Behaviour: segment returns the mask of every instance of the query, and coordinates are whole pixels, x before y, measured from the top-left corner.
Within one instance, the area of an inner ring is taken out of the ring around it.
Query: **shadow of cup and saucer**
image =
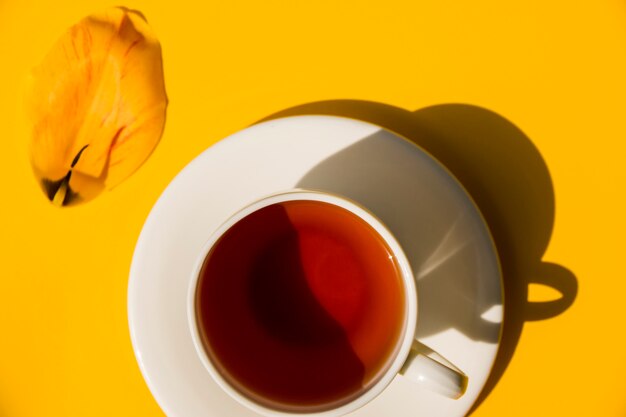
[[[471,339],[493,344],[498,343],[501,328],[500,346],[490,376],[469,414],[481,404],[497,384],[512,359],[525,322],[549,319],[566,311],[575,300],[578,287],[575,275],[563,266],[541,261],[550,239],[554,221],[554,192],[548,168],[532,141],[516,126],[498,114],[476,106],[460,104],[445,104],[428,107],[412,112],[382,103],[353,100],[331,100],[305,104],[284,110],[267,117],[264,121],[282,117],[311,114],[340,116],[370,122],[407,138],[435,157],[457,178],[471,196],[483,215],[496,245],[503,277],[505,308],[504,323],[494,323],[476,316],[475,311],[488,312],[500,295],[487,296],[477,300],[469,297],[481,283],[479,278],[471,282],[463,282],[463,275],[449,273],[449,268],[471,267],[471,251],[455,238],[455,222],[441,229],[441,225],[432,225],[433,230],[404,230],[393,224],[410,216],[428,215],[419,194],[398,192],[387,185],[391,182],[403,183],[402,175],[420,175],[404,165],[410,163],[398,153],[396,166],[377,162],[376,155],[391,151],[384,139],[384,132],[370,137],[322,162],[300,180],[298,187],[326,189],[356,200],[371,208],[396,233],[414,235],[439,233],[440,237],[436,243],[398,237],[408,253],[423,261],[416,275],[420,290],[420,311],[438,311],[439,318],[419,323],[417,336],[425,337],[453,328]],[[528,300],[529,284],[541,284],[557,290],[562,296],[553,301],[533,302]],[[384,202],[392,198],[401,199],[392,211],[386,211]]]

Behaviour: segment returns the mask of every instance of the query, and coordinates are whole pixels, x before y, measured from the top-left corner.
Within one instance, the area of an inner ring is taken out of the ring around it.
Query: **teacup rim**
[[[418,301],[417,290],[411,266],[400,244],[390,230],[375,214],[358,202],[337,194],[315,189],[292,188],[257,198],[232,214],[214,230],[203,244],[192,270],[187,296],[187,321],[195,351],[207,372],[220,388],[238,403],[251,410],[268,417],[282,417],[299,415],[309,417],[338,417],[354,411],[364,406],[382,393],[400,371],[408,356],[415,338],[418,310],[417,305]],[[239,221],[258,210],[273,204],[297,200],[307,200],[327,202],[348,210],[368,223],[385,241],[395,256],[401,272],[405,298],[405,312],[402,335],[395,349],[391,362],[375,384],[348,402],[340,400],[337,407],[329,409],[327,404],[322,408],[310,412],[298,410],[276,409],[256,402],[242,393],[223,377],[206,352],[198,327],[196,301],[197,286],[201,269],[210,250],[223,234]]]

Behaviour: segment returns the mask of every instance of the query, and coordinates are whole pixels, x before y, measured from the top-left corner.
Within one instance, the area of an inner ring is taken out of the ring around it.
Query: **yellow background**
[[[112,5],[107,1],[56,1],[0,0],[0,417],[68,416],[162,416],[137,368],[130,343],[126,311],[127,278],[134,245],[149,210],[165,186],[187,162],[219,139],[273,114],[301,104],[338,99],[367,100],[413,111],[439,104],[464,103],[493,111],[519,128],[538,150],[548,167],[555,197],[554,226],[543,260],[568,268],[579,287],[574,303],[560,315],[524,324],[514,354],[497,385],[472,415],[477,416],[626,416],[626,282],[624,245],[626,203],[626,3],[622,0],[575,1],[555,0],[498,1],[494,0],[332,1],[129,1],[123,5],[143,11],[162,42],[167,92],[170,100],[164,137],[152,157],[135,175],[116,189],[83,206],[57,210],[44,197],[29,169],[25,139],[18,128],[21,80],[66,28],[86,15]],[[555,291],[540,287],[530,289],[530,298],[550,299]]]

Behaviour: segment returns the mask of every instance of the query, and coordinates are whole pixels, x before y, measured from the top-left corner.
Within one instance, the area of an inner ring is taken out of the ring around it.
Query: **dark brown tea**
[[[348,210],[328,203],[306,200],[299,200],[275,204],[261,209],[245,217],[228,230],[213,247],[204,261],[196,294],[196,309],[199,328],[207,354],[221,375],[238,391],[252,400],[270,408],[292,411],[317,411],[334,407],[351,400],[372,386],[386,369],[395,352],[404,325],[405,307],[403,284],[399,268],[386,243],[370,225]]]

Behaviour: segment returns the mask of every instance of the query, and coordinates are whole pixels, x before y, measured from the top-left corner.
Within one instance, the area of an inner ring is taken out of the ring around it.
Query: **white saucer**
[[[389,227],[402,245],[411,264],[417,281],[419,310],[417,332],[419,339],[458,365],[470,378],[466,394],[459,400],[447,399],[420,387],[399,375],[377,399],[350,415],[357,417],[404,416],[450,417],[466,415],[487,380],[497,352],[503,313],[502,283],[496,252],[485,223],[476,207],[458,182],[434,159],[412,143],[377,126],[355,120],[326,116],[300,116],[274,120],[253,126],[224,139],[204,152],[183,169],[162,194],[146,221],[136,247],[131,267],[128,296],[128,310],[131,339],[141,371],[155,398],[168,417],[243,417],[256,415],[235,402],[214,383],[197,356],[188,329],[185,303],[191,270],[205,240],[229,215],[257,198],[279,191],[296,187],[327,190],[350,198],[367,207]]]

